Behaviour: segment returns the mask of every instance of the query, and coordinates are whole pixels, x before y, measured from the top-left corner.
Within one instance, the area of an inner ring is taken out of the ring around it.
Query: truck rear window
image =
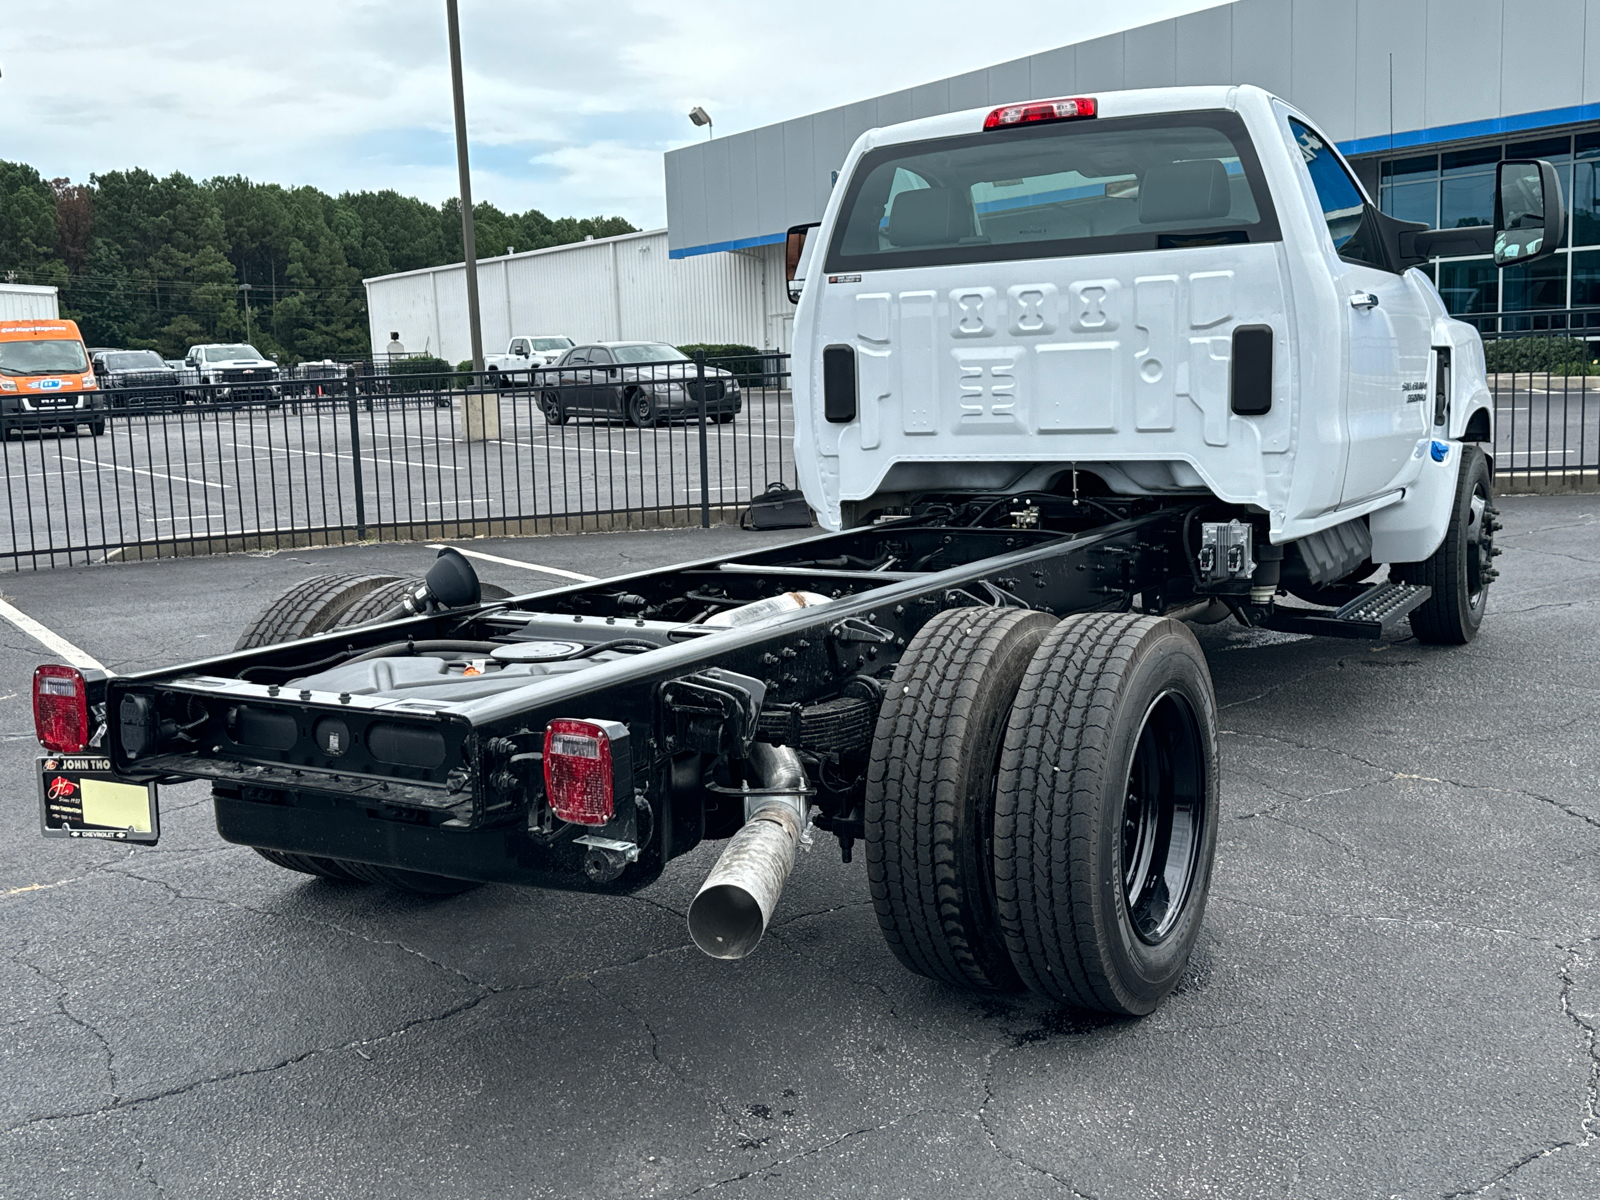
[[[1258,161],[1241,119],[1232,112],[1208,111],[1066,122],[881,147],[864,155],[851,180],[828,252],[827,272],[1070,256],[1279,240],[1278,227]]]

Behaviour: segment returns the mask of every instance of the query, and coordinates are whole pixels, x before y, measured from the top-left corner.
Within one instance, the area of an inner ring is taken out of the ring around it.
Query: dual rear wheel
[[[921,629],[899,664],[879,721],[866,796],[867,861],[873,901],[888,945],[908,969],[948,983],[988,990],[1029,989],[1055,1001],[1128,1016],[1149,1013],[1181,978],[1200,929],[1215,851],[1217,792],[1216,703],[1203,653],[1189,628],[1171,619],[1102,613],[1056,618],[1016,608],[944,611]]]

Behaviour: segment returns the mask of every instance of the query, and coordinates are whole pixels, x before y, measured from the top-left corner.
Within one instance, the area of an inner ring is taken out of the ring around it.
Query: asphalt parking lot
[[[346,530],[352,542],[361,521],[369,528],[676,510],[685,520],[697,516],[702,498],[699,425],[677,420],[644,430],[582,416],[551,427],[526,390],[502,394],[497,437],[464,442],[463,400],[442,408],[425,401],[378,401],[371,410],[342,401],[216,409],[192,405],[170,411],[115,414],[100,437],[62,435],[49,427],[0,445],[0,488],[8,497],[9,520],[0,522],[0,565],[9,565],[12,554],[38,555],[37,566],[104,561],[108,547],[323,529]],[[712,508],[743,503],[774,481],[793,481],[791,394],[774,388],[748,388],[743,410],[727,424],[707,423],[705,497]]]
[[[9,624],[0,633],[0,1197],[723,1197],[1455,1198],[1600,1196],[1600,726],[1600,496],[1504,499],[1504,554],[1483,636],[1466,649],[1314,641],[1219,626],[1201,631],[1221,702],[1225,780],[1217,872],[1201,942],[1183,986],[1150,1018],[1123,1022],[951,990],[902,972],[878,935],[861,860],[845,866],[827,839],[802,856],[767,941],[748,960],[715,963],[689,945],[682,913],[718,849],[704,845],[637,898],[604,900],[495,887],[433,902],[296,876],[215,838],[201,785],[165,791],[162,844],[150,850],[40,840],[27,677],[50,654]],[[416,545],[25,572],[0,579],[6,600],[120,672],[225,649],[265,599],[300,577],[334,569],[420,571],[432,553]],[[603,576],[756,544],[761,536],[720,528],[471,543],[480,553]],[[558,578],[480,558],[484,578],[521,591]]]

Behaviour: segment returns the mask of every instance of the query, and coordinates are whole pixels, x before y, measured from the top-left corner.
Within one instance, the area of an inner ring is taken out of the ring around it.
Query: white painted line
[[[585,582],[595,581],[597,577],[499,556],[455,546],[454,549],[466,556],[503,565],[517,567],[539,573]],[[446,548],[444,544],[428,544],[428,548],[438,550]]]
[[[176,476],[118,464],[91,464],[86,460],[71,455],[61,454],[61,458],[84,465],[93,465],[101,469],[109,469],[132,472],[177,482],[184,482],[228,491],[229,485],[181,476]]]
[[[4,600],[0,598],[0,616],[20,630],[37,641],[63,660],[65,664],[80,668],[105,669],[102,664],[82,650]]]

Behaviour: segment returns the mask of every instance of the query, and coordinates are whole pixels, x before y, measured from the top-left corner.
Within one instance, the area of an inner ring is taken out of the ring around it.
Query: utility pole
[[[247,343],[253,341],[251,329],[251,317],[249,301],[249,295],[252,285],[248,283],[242,283],[238,286],[238,290],[243,293],[245,312],[247,327]]]
[[[473,370],[482,373],[484,365],[478,294],[474,229],[461,58],[459,21],[457,0],[446,0],[450,60],[453,94],[455,132],[457,151],[468,313]]]

